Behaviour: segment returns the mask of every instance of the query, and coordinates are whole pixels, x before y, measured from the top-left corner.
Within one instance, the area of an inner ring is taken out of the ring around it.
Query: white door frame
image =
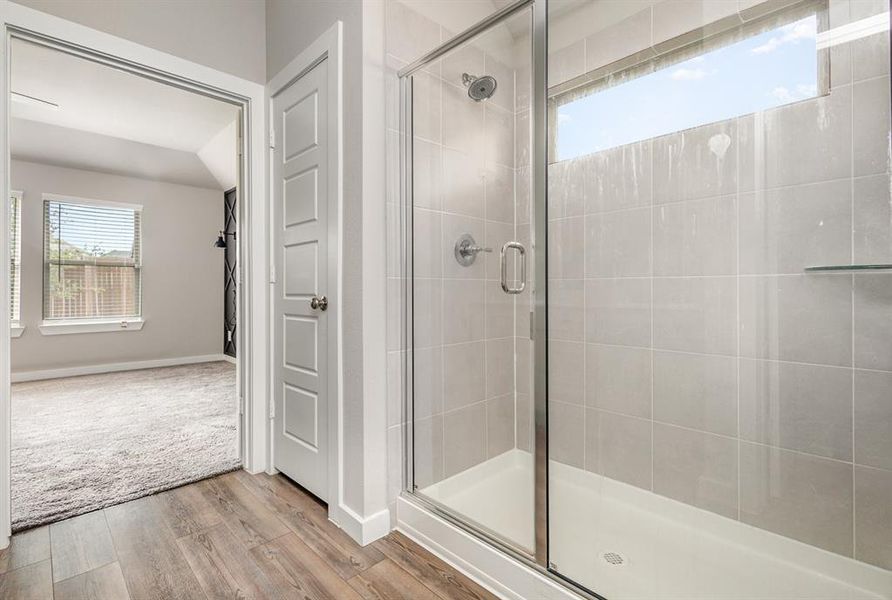
[[[269,382],[269,265],[267,184],[266,93],[265,86],[103,32],[4,0],[0,0],[0,30],[4,67],[0,69],[0,189],[10,190],[9,109],[9,57],[12,31],[26,32],[50,44],[55,43],[116,67],[237,104],[242,106],[240,196],[242,226],[239,238],[240,287],[239,359],[243,411],[240,424],[243,468],[253,473],[268,469],[270,453],[268,414]],[[4,283],[0,292],[0,549],[8,545],[11,532],[10,481],[11,416],[10,403],[10,335],[8,287]],[[8,229],[6,210],[0,210],[0,282],[9,281],[8,246],[5,233]]]
[[[342,333],[343,234],[343,104],[342,23],[338,20],[267,83],[268,120],[267,127],[272,142],[273,98],[297,79],[323,60],[328,60],[329,86],[328,129],[329,159],[328,184],[329,196],[328,219],[328,289],[319,291],[329,296],[333,309],[328,326],[328,459],[329,480],[328,503],[330,520],[354,533],[351,526],[355,519],[344,503],[342,495],[343,484],[343,416],[343,370]],[[273,190],[273,152],[271,147],[268,152],[269,189]],[[270,292],[270,332],[274,326],[273,296]],[[268,473],[275,473],[273,451],[271,447]],[[271,407],[269,440],[272,440],[274,411]],[[274,365],[270,360],[269,381],[275,381]],[[269,215],[274,215],[272,204],[276,200],[270,191]],[[270,235],[270,252],[274,252],[274,241]],[[274,404],[274,394],[270,393],[269,402]],[[274,356],[272,346],[267,354]],[[274,343],[275,336],[270,335],[270,342]]]

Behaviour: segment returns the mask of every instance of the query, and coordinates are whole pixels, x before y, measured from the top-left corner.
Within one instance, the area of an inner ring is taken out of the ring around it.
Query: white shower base
[[[551,560],[560,573],[611,600],[622,599],[846,600],[865,599],[892,599],[892,573],[824,550],[710,513],[583,470],[552,462],[550,466]],[[420,492],[518,545],[531,548],[533,537],[533,462],[530,453],[513,450],[426,488]],[[621,566],[610,565],[602,556],[611,551],[625,559]]]

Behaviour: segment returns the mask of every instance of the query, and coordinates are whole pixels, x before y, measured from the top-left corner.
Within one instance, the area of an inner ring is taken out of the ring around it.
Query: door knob
[[[317,310],[326,311],[328,306],[328,301],[326,296],[320,297],[313,297],[310,302],[311,309]]]

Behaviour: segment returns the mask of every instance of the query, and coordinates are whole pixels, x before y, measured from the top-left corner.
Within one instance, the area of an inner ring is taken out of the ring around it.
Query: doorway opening
[[[241,161],[242,106],[28,39],[12,37],[10,71],[11,237],[11,509],[13,530],[20,530],[78,515],[239,468],[242,464],[241,399],[242,373],[236,357],[239,266],[239,222],[234,196],[244,172]]]

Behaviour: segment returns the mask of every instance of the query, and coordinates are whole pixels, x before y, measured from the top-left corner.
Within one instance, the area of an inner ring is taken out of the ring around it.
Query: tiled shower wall
[[[831,62],[832,87],[826,96],[553,164],[549,169],[550,458],[844,555],[892,569],[892,274],[804,274],[805,266],[863,263],[892,263],[889,142],[890,120],[889,39],[887,31],[834,49]],[[597,48],[584,40],[558,54],[552,71],[575,76]],[[889,9],[886,2],[832,2],[835,25]]]
[[[415,208],[414,212],[415,466],[416,485],[423,488],[515,447],[514,336],[514,298],[503,293],[499,281],[499,250],[505,242],[515,239],[514,179],[514,69],[504,64],[511,57],[508,46],[498,57],[499,40],[484,38],[417,73],[414,90],[414,150]],[[401,2],[387,3],[388,166],[388,365],[390,484],[392,499],[401,489],[400,447],[402,433],[400,357],[402,352],[400,246],[398,70],[453,34]],[[494,75],[499,89],[490,101],[477,103],[470,99],[462,82],[462,72]],[[453,249],[457,237],[466,232],[492,252],[479,254],[473,266],[463,267],[455,261]]]
[[[762,528],[887,568],[892,564],[892,275],[803,275],[803,265],[892,262],[892,214],[889,187],[889,53],[887,32],[832,49],[832,90],[824,97],[551,165],[549,193],[550,408],[552,458]],[[387,2],[388,249],[389,485],[392,499],[401,488],[400,300],[398,103],[396,69],[450,37],[445,28],[396,2]],[[639,38],[654,43],[708,22],[711,9],[724,13],[734,2],[662,2],[620,23],[564,47],[553,26],[549,70],[551,86],[636,51]],[[516,445],[528,450],[530,441],[526,292],[515,309],[517,364]],[[475,448],[453,465],[469,465],[486,455],[488,406],[492,406],[483,372],[484,399],[456,409],[473,411]],[[517,133],[515,234],[528,248],[527,160]],[[446,461],[433,458],[446,430],[442,395],[431,394],[431,441],[429,482],[447,474]],[[834,26],[887,10],[886,2],[869,0],[831,1]],[[481,215],[445,209],[429,211],[442,222],[450,216],[480,225]],[[520,109],[514,117],[518,133],[530,124]],[[748,9],[759,2],[740,0],[736,8]],[[490,337],[484,316],[484,358]],[[458,282],[471,287],[479,276]]]

